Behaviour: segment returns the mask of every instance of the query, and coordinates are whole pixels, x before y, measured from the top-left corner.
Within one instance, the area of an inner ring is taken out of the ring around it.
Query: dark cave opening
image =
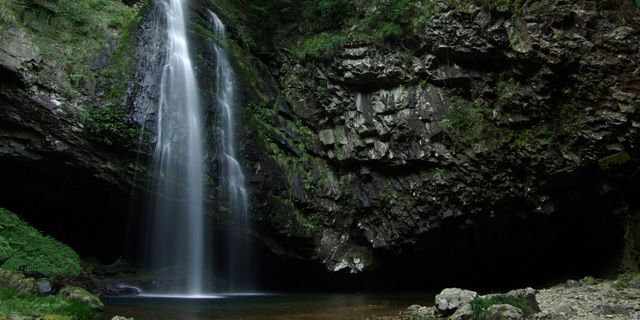
[[[94,172],[85,168],[69,167],[64,160],[28,161],[21,161],[3,157],[0,161],[0,175],[4,178],[0,190],[0,206],[12,211],[20,216],[32,226],[64,243],[70,245],[83,259],[94,258],[105,264],[112,263],[121,256],[125,239],[123,235],[127,225],[130,194],[118,186],[106,183],[101,179],[96,177]]]
[[[625,214],[616,213],[621,205],[634,208],[634,203],[626,204],[633,192],[635,184],[618,186],[610,192],[603,194],[591,185],[577,196],[562,183],[551,189],[553,199],[564,199],[553,214],[531,213],[531,209],[517,202],[507,203],[497,218],[484,217],[471,223],[454,218],[445,221],[442,227],[421,238],[413,245],[390,249],[374,249],[377,268],[357,274],[330,272],[319,261],[277,255],[255,238],[257,290],[280,291],[438,291],[445,287],[460,287],[478,290],[504,290],[528,286],[543,287],[568,278],[576,279],[589,275],[602,276],[618,267],[623,245],[623,222]],[[132,202],[130,194],[124,188],[106,183],[89,170],[69,166],[60,161],[28,162],[2,158],[0,162],[0,172],[5,182],[0,190],[2,206],[20,215],[33,226],[71,246],[85,259],[94,257],[104,264],[111,264],[121,256],[130,258],[132,265],[139,256],[135,229],[141,218],[130,213],[139,209],[142,198]]]
[[[577,221],[574,214],[545,216],[513,223],[507,225],[469,226],[456,230],[449,230],[448,234],[433,235],[422,240],[416,245],[410,248],[403,248],[405,254],[399,255],[386,252],[381,253],[382,259],[382,273],[393,276],[382,283],[385,288],[403,288],[409,290],[438,290],[445,287],[460,287],[484,291],[506,290],[525,287],[545,287],[569,279],[577,279],[587,276],[604,276],[617,266],[623,243],[622,228],[615,217],[604,215],[587,217]]]

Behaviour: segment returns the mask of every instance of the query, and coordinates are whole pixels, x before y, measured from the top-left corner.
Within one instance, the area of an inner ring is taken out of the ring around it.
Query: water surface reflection
[[[427,293],[377,293],[355,294],[336,293],[332,294],[324,293],[297,293],[292,294],[230,295],[218,295],[214,298],[191,299],[156,297],[112,298],[103,299],[105,306],[105,311],[100,315],[99,320],[107,320],[116,315],[148,320],[155,319],[170,319],[177,320],[182,319],[197,320],[220,319],[274,319],[291,320],[298,319],[309,320],[332,319],[366,319],[373,316],[379,316],[392,315],[404,310],[411,304],[432,305],[435,294]]]

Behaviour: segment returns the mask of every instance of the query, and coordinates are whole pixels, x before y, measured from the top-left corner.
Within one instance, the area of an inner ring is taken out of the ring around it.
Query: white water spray
[[[253,273],[254,263],[251,259],[252,251],[248,238],[249,226],[249,207],[246,180],[241,167],[237,160],[235,134],[235,119],[233,109],[236,77],[225,48],[227,44],[225,27],[222,22],[213,12],[209,11],[215,34],[213,49],[216,54],[216,78],[217,102],[222,112],[222,139],[223,167],[222,182],[225,189],[222,202],[228,210],[230,215],[231,226],[229,231],[227,247],[228,253],[226,259],[229,287],[232,292],[243,291],[254,289]]]
[[[204,255],[204,218],[203,199],[204,191],[203,182],[204,166],[203,133],[198,90],[189,54],[185,26],[185,19],[181,0],[167,0],[161,3],[166,9],[168,46],[166,53],[166,63],[163,69],[160,100],[157,113],[157,141],[154,151],[152,168],[154,176],[155,199],[150,203],[151,221],[149,260],[152,269],[183,264],[186,278],[180,293],[194,295],[202,294],[203,289]]]

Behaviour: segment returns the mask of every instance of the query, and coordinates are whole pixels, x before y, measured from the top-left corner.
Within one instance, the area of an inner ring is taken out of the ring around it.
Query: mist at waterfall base
[[[254,261],[249,236],[249,203],[245,179],[240,163],[236,160],[233,107],[235,75],[224,46],[225,36],[224,24],[210,11],[211,30],[216,34],[216,39],[212,39],[212,61],[216,61],[216,101],[219,112],[220,124],[217,129],[220,142],[217,147],[206,148],[212,143],[205,138],[204,117],[199,97],[198,86],[190,57],[182,0],[159,0],[154,3],[157,9],[166,12],[157,16],[166,18],[166,30],[167,48],[162,72],[160,96],[156,112],[150,113],[156,118],[157,138],[150,168],[153,177],[149,184],[152,196],[147,202],[145,219],[142,223],[142,247],[139,254],[144,262],[144,267],[152,271],[153,282],[143,289],[143,293],[181,295],[196,297],[222,292],[242,292],[255,290]],[[217,202],[218,210],[229,217],[224,224],[211,217],[212,206],[207,206],[205,198],[211,191],[205,187],[204,177],[208,176],[207,155],[213,154],[222,168]]]

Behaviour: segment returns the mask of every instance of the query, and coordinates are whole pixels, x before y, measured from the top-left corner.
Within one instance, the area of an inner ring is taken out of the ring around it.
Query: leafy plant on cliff
[[[459,143],[484,143],[490,140],[495,140],[499,138],[501,134],[500,129],[493,122],[489,120],[487,115],[491,113],[492,108],[481,99],[477,99],[470,101],[459,95],[455,91],[449,90],[450,97],[447,101],[449,105],[448,110],[448,117],[441,121],[442,126],[452,139]]]
[[[22,295],[17,295],[15,287],[8,287],[4,288],[0,288],[0,314],[9,315],[27,316],[30,317],[34,315],[58,316],[62,316],[80,320],[91,319],[96,312],[86,304],[77,300],[67,300],[57,296],[53,295],[42,297],[36,294]]]
[[[344,210],[349,216],[353,215],[355,211],[355,207],[354,198],[352,187],[354,181],[357,176],[353,173],[349,173],[349,174],[341,176],[339,182],[339,203],[343,206]]]
[[[2,265],[3,268],[17,270],[24,266],[29,270],[36,271],[48,274],[77,274],[81,272],[80,258],[75,251],[66,245],[49,236],[44,236],[37,230],[30,226],[16,215],[5,209],[0,208],[0,249],[7,253],[8,258]]]

